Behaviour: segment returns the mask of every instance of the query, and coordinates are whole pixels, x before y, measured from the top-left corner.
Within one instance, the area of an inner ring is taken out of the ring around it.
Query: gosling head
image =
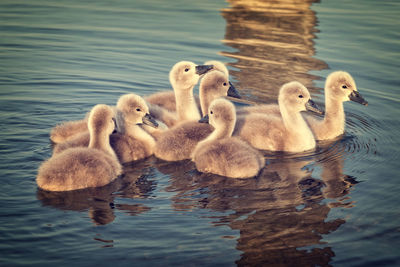
[[[149,113],[149,110],[147,105],[143,98],[135,94],[125,94],[119,98],[117,104],[117,108],[122,115],[124,120],[125,124],[145,124],[156,128],[159,124],[154,120]]]
[[[307,110],[314,112],[318,114],[323,114],[323,112],[311,99],[310,93],[306,87],[297,81],[293,81],[285,84],[281,87],[278,98],[279,106],[283,105],[286,109],[292,112],[298,112]]]
[[[330,74],[327,78],[325,88],[325,93],[329,99],[336,99],[343,102],[348,101],[353,101],[359,103],[363,105],[368,105],[368,103],[361,95],[358,91],[355,82],[353,78],[349,73],[342,71],[337,71]]]
[[[228,77],[229,77],[229,72],[227,68],[224,63],[221,62],[216,60],[205,61],[204,65],[213,65],[213,69],[219,71],[223,73]]]
[[[208,115],[204,116],[199,122],[208,123],[217,129],[222,128],[226,128],[230,126],[228,125],[234,126],[236,121],[235,107],[231,102],[223,98],[219,98],[212,101],[208,110]],[[233,132],[233,126],[232,129]]]
[[[187,89],[191,89],[195,85],[196,85],[200,77],[200,75],[204,74],[214,67],[211,65],[196,65],[195,63],[187,61],[182,61],[175,64],[172,68],[169,75],[170,82],[174,88]]]
[[[217,71],[207,72],[202,80],[200,85],[202,89],[203,93],[210,97],[210,99],[215,99],[222,96],[229,96],[237,98],[240,98],[240,94],[236,89],[229,81],[228,76],[221,72]]]
[[[109,106],[103,104],[99,104],[95,106],[94,106],[91,111],[89,115],[88,124],[89,131],[91,134],[98,135],[106,134],[108,135],[112,134],[116,127],[115,121],[114,110]]]
[[[213,65],[213,69],[223,73],[229,80],[229,72],[227,68],[224,63],[221,62],[216,60],[209,60],[211,61],[207,61],[203,64],[208,65]],[[229,82],[229,86],[228,94],[226,95],[237,98],[241,98],[241,97],[238,91],[230,81]]]

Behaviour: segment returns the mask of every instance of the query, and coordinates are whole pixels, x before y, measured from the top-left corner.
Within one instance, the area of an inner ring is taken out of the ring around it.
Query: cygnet
[[[114,131],[115,123],[114,112],[109,106],[103,105],[96,105],[90,112],[88,120],[88,126],[90,134],[90,142],[88,147],[78,147],[68,149],[52,157],[46,161],[40,166],[36,180],[39,187],[44,190],[51,191],[66,191],[103,186],[116,179],[122,172],[122,168],[114,152],[109,143],[109,135]]]
[[[143,124],[156,128],[158,125],[154,119],[150,115],[146,102],[140,96],[133,94],[128,94],[120,97],[117,103],[118,116],[117,117],[118,132],[110,136],[110,141],[111,145],[115,151],[121,163],[124,163],[139,160],[148,157],[154,153],[155,139],[148,133],[139,126]]]
[[[208,122],[216,129],[206,139],[198,143],[192,155],[192,160],[195,162],[196,168],[199,172],[211,173],[232,178],[247,178],[256,176],[265,165],[265,160],[261,153],[237,137],[232,137],[232,133],[234,129],[236,121],[236,115],[234,105],[226,99],[216,99],[211,104],[209,108],[208,115],[204,117],[200,122]]]
[[[368,103],[361,95],[358,91],[353,77],[349,73],[342,71],[337,71],[330,74],[327,78],[325,85],[325,115],[323,119],[316,118],[309,115],[305,116],[307,122],[313,132],[316,139],[319,140],[329,140],[343,134],[345,130],[345,116],[343,102],[348,101],[353,101],[366,106]]]
[[[170,82],[173,88],[173,92],[163,92],[157,93],[145,98],[150,105],[150,114],[158,120],[162,121],[169,127],[173,126],[174,120],[170,121],[171,113],[170,115],[171,110],[176,110],[176,119],[180,121],[200,119],[200,115],[193,93],[193,88],[198,82],[201,75],[212,69],[213,66],[209,65],[197,65],[192,62],[186,61],[182,61],[175,64],[171,70],[169,76]],[[157,109],[154,113],[152,110],[153,104],[164,109],[167,114],[160,113],[160,109]],[[172,107],[166,108],[167,104]],[[164,118],[165,115],[168,118]]]
[[[278,102],[281,116],[273,116],[266,114],[254,113],[244,116],[238,116],[234,135],[239,136],[244,140],[254,147],[258,149],[274,151],[301,152],[315,148],[316,142],[311,130],[300,113],[302,111],[308,110],[320,113],[322,112],[311,99],[309,92],[305,86],[298,82],[291,82],[283,85],[280,90],[278,98]]]

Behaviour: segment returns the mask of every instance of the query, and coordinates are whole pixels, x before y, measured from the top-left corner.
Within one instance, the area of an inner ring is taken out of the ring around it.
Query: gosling
[[[232,137],[232,133],[234,129],[236,121],[236,115],[234,105],[226,99],[216,99],[211,104],[209,108],[208,115],[204,117],[200,122],[208,122],[216,129],[206,139],[198,143],[192,155],[192,159],[196,165],[196,169],[201,172],[215,174],[232,178],[248,178],[256,176],[265,165],[265,160],[261,153],[237,137]]]
[[[122,168],[114,152],[109,143],[109,137],[115,128],[115,121],[113,109],[108,106],[100,104],[95,106],[90,112],[88,120],[88,126],[90,134],[90,142],[88,147],[80,147],[68,149],[59,154],[52,157],[46,161],[40,166],[36,180],[37,184],[41,189],[49,191],[66,191],[103,186],[115,180],[122,172]]]
[[[300,112],[308,110],[321,114],[322,112],[311,99],[309,92],[305,86],[298,82],[291,82],[283,85],[280,90],[278,100],[281,116],[277,116],[255,113],[244,116],[238,116],[236,126],[233,135],[240,137],[254,147],[258,149],[273,151],[298,152],[314,149],[316,144],[314,136],[308,125],[306,123]]]
[[[173,88],[173,92],[162,92],[151,95],[145,98],[150,105],[150,114],[156,119],[161,121],[169,127],[173,126],[177,121],[196,120],[200,119],[200,115],[193,93],[194,86],[198,83],[200,76],[211,70],[213,66],[209,65],[197,65],[192,62],[186,61],[180,61],[173,66],[169,74],[170,82]],[[170,112],[176,109],[176,117]],[[173,98],[176,101],[172,101]]]

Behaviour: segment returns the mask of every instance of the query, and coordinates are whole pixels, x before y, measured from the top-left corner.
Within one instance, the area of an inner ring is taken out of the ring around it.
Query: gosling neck
[[[224,125],[218,125],[210,135],[205,139],[206,141],[217,140],[231,137],[234,130],[234,127],[236,123],[236,119],[232,120],[234,121],[224,123]]]
[[[343,102],[337,99],[329,98],[327,95],[325,98],[325,109],[326,109],[322,127],[329,129],[334,130],[336,135],[338,135],[344,133],[345,123],[345,115],[344,111]]]
[[[156,146],[155,145],[155,139],[148,133],[142,128],[137,124],[135,124],[127,122],[125,125],[125,130],[124,134],[138,140],[151,146],[152,147]]]
[[[176,109],[179,121],[190,120],[196,120],[200,119],[200,114],[196,104],[196,102],[193,95],[193,90],[194,86],[191,86],[187,88],[180,88],[177,90],[175,90]]]
[[[308,127],[302,116],[300,112],[289,112],[285,109],[281,109],[282,118],[286,129],[290,132],[291,132],[295,133],[301,131],[299,130],[307,129]]]
[[[312,132],[299,111],[288,111],[284,105],[280,105],[279,104],[283,122],[287,133],[291,140],[296,144],[307,149],[308,148],[313,148],[315,145],[315,141],[314,136]]]
[[[96,149],[101,150],[116,158],[117,158],[115,153],[110,144],[109,137],[109,135],[105,132],[104,131],[97,133],[92,130],[89,130],[90,136],[89,148],[93,148]]]
[[[211,94],[212,90],[207,86],[201,83],[199,88],[199,92],[200,104],[201,108],[202,116],[204,116],[208,113],[208,109],[210,104],[214,98]]]

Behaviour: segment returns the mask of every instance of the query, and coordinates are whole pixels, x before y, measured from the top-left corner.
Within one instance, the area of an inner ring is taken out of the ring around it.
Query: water
[[[398,169],[399,151],[399,88],[400,36],[398,19],[400,4],[395,1],[293,1],[172,1],[12,1],[2,0],[0,4],[0,156],[0,262],[1,266],[32,265],[39,266],[69,264],[84,266],[116,264],[120,266],[189,265],[221,266],[248,265],[310,266],[400,266],[400,221]],[[258,179],[236,180],[198,173],[191,162],[168,163],[152,158],[125,167],[126,176],[103,188],[63,193],[49,193],[38,190],[35,181],[38,165],[51,155],[51,145],[48,138],[49,130],[60,121],[79,119],[96,103],[114,104],[121,94],[131,92],[143,95],[169,89],[168,72],[173,64],[184,59],[200,63],[214,58],[228,63],[232,80],[248,101],[275,102],[279,86],[285,82],[297,79],[307,86],[318,103],[323,104],[323,81],[331,71],[342,69],[352,73],[361,94],[370,102],[368,107],[345,102],[347,119],[345,136],[333,142],[320,144],[316,152],[297,155],[266,154],[268,165]]]

